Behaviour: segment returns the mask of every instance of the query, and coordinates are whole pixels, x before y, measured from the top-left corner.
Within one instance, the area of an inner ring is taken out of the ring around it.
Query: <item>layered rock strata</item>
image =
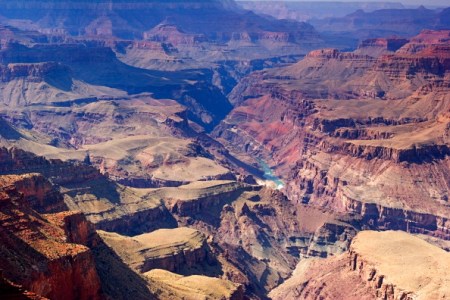
[[[339,256],[323,260],[307,260],[300,263],[292,278],[270,293],[270,296],[274,299],[299,298],[304,299],[315,299],[319,297],[338,299],[445,299],[449,294],[449,275],[445,265],[449,258],[449,253],[418,238],[403,232],[396,232],[392,231],[382,232],[363,231],[359,233],[352,243],[348,252]]]
[[[448,161],[449,149],[448,129],[449,125],[448,111],[450,103],[448,95],[448,53],[449,31],[424,31],[391,53],[371,56],[367,53],[344,53],[331,49],[312,51],[306,58],[291,66],[255,73],[241,82],[231,94],[231,101],[236,107],[214,132],[216,137],[235,151],[257,155],[276,167],[275,171],[287,184],[285,191],[293,202],[329,208],[335,211],[356,215],[362,228],[397,229],[449,239],[448,217],[449,177]]]
[[[41,215],[32,209],[23,194],[13,187],[15,181],[21,180],[21,176],[13,176],[2,176],[2,188],[0,194],[0,216],[2,224],[0,232],[2,242],[0,246],[1,258],[0,264],[3,271],[4,278],[18,284],[40,296],[55,299],[101,299],[100,282],[95,266],[92,252],[86,245],[87,239],[82,237],[88,233],[83,230],[84,217],[72,219],[70,227],[59,225],[66,223],[67,218],[71,219],[74,213],[60,213],[49,215]]]
[[[215,299],[238,300],[245,299],[242,287],[225,280],[195,275],[189,276],[183,276],[166,271],[165,270],[155,269],[144,274],[150,281],[160,287],[159,296],[161,299],[169,297],[177,298],[178,297],[188,300],[193,300],[198,299],[199,295],[205,299]]]
[[[119,255],[125,259],[125,263],[142,274],[153,269],[163,269],[169,271],[178,273],[184,269],[194,268],[196,264],[206,263],[208,259],[208,250],[206,242],[206,237],[196,230],[187,228],[176,228],[174,229],[160,229],[153,232],[131,237],[121,236],[117,234],[99,231],[99,233],[103,240],[115,250]]]

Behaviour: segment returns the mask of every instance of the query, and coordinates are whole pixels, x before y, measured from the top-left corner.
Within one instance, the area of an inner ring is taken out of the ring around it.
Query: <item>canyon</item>
[[[45,230],[63,231],[67,235],[60,237],[62,241],[81,244],[82,250],[92,254],[86,258],[86,268],[91,267],[100,274],[95,273],[98,289],[101,282],[102,292],[98,297],[127,297],[129,288],[119,292],[109,285],[117,283],[110,277],[122,276],[123,268],[132,273],[130,280],[137,280],[149,296],[164,297],[166,290],[177,289],[177,284],[171,281],[175,277],[181,286],[194,279],[189,276],[201,276],[195,280],[212,280],[229,299],[241,299],[244,292],[255,297],[268,291],[289,275],[301,256],[327,257],[331,253],[341,253],[346,250],[351,237],[356,234],[356,229],[342,215],[341,219],[320,209],[296,207],[281,193],[268,188],[237,181],[199,181],[178,187],[168,187],[148,189],[137,189],[121,186],[103,175],[92,166],[58,160],[49,161],[22,150],[1,148],[2,173],[17,173],[17,175],[0,175],[0,181],[5,191],[5,205],[3,213],[12,226],[4,227],[5,232],[2,241],[13,240],[12,236],[21,225],[21,218],[10,214],[17,211],[9,207],[22,201],[26,205],[19,215],[26,220],[43,220],[30,222],[30,235],[21,236],[21,244],[48,249],[60,249],[49,244],[57,241],[36,241],[32,229],[42,233],[38,222],[44,222],[42,226],[55,226]],[[7,279],[39,295],[59,298],[60,293],[72,293],[63,289],[41,291],[42,282],[30,283],[18,276],[4,273]],[[185,294],[177,290],[179,297],[190,297],[201,292],[207,295],[217,291],[200,287],[200,291],[193,288]],[[6,257],[21,255],[11,246],[6,246]],[[116,270],[121,273],[104,273],[104,268]],[[43,273],[41,280],[52,281]],[[91,296],[74,295],[83,299]],[[79,284],[84,285],[82,280],[74,279]],[[63,176],[69,173],[73,178]],[[218,276],[221,280],[211,279]]]
[[[401,229],[413,232],[425,232],[448,240],[448,113],[449,109],[448,86],[448,51],[444,50],[448,45],[448,32],[425,31],[395,51],[385,49],[381,52],[359,48],[354,54],[330,49],[313,51],[303,60],[289,67],[258,72],[242,81],[233,92],[230,101],[237,105],[226,119],[213,132],[220,140],[230,143],[241,151],[271,158],[278,174],[288,183],[285,191],[291,200],[361,215],[370,228],[382,228]],[[363,52],[374,52],[378,56],[369,56]],[[432,53],[440,53],[437,59]]]
[[[346,11],[364,3],[342,4],[332,15],[304,22],[303,16],[292,14],[289,21],[272,9],[281,3],[257,3],[211,0],[17,1],[0,0],[0,297],[8,299],[426,299],[449,297],[448,255],[450,248],[450,132],[450,33],[447,20],[448,9],[406,9],[392,3],[367,4],[368,12],[356,11],[349,15]],[[404,24],[386,22],[396,15],[406,20]],[[268,9],[280,19],[258,14]]]

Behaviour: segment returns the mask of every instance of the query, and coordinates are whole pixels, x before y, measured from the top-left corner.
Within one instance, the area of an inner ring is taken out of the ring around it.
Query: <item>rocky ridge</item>
[[[36,294],[36,300],[41,296],[58,299],[71,295],[77,299],[101,299],[105,297],[124,298],[131,295],[153,299],[164,289],[164,280],[150,279],[140,273],[158,268],[176,271],[207,263],[215,256],[209,256],[205,237],[195,230],[186,228],[172,229],[177,235],[169,234],[173,238],[177,236],[181,239],[168,241],[165,249],[161,243],[161,237],[166,237],[171,229],[164,229],[132,237],[119,236],[119,234],[102,232],[98,235],[93,226],[82,213],[73,209],[80,209],[86,213],[88,218],[96,223],[97,227],[106,227],[110,230],[124,231],[128,224],[134,230],[144,230],[148,232],[155,228],[177,225],[164,220],[164,216],[156,216],[152,219],[146,219],[146,215],[139,212],[143,208],[145,213],[147,199],[139,195],[139,201],[124,209],[116,203],[110,202],[120,213],[114,224],[100,222],[104,219],[92,214],[92,210],[101,207],[113,199],[111,195],[105,194],[103,199],[93,198],[90,203],[74,205],[69,194],[74,186],[88,195],[90,191],[82,188],[86,181],[79,180],[72,183],[58,178],[58,174],[64,174],[72,165],[67,162],[46,160],[16,149],[9,150],[3,149],[2,164],[7,174],[10,166],[20,175],[1,175],[2,199],[1,213],[3,219],[1,252],[4,253],[1,263],[4,278],[20,285]],[[148,250],[141,268],[134,270],[135,264],[126,265],[117,257],[122,253],[113,246],[107,246],[110,240],[109,236],[118,237],[121,246],[126,241],[139,241]],[[226,299],[242,299],[242,288],[225,280],[214,280],[207,277],[199,277],[207,281],[211,280],[219,290],[215,291],[207,288],[198,290],[194,288],[189,292],[178,291],[176,299],[184,299],[193,293],[204,294],[207,298],[210,293],[217,296],[228,295]],[[91,193],[106,193],[105,189],[119,189],[115,184],[97,172],[97,178],[86,180],[96,187]],[[49,182],[40,174],[27,173],[30,169],[43,171],[49,178]],[[115,283],[115,277],[124,275],[128,278],[121,284]],[[121,193],[122,201],[126,202],[130,192]],[[164,206],[161,202],[155,210],[164,210]],[[31,206],[46,213],[39,214]],[[187,250],[188,245],[192,245],[192,251]],[[14,259],[17,255],[22,256],[20,260]],[[15,170],[14,165],[23,165]],[[85,169],[96,169],[85,165]],[[126,285],[134,289],[129,292]],[[72,278],[69,285],[66,278]],[[77,165],[78,169],[82,169],[83,165]],[[137,209],[137,213],[128,210]],[[39,259],[36,253],[44,257]],[[38,265],[33,269],[32,264]]]

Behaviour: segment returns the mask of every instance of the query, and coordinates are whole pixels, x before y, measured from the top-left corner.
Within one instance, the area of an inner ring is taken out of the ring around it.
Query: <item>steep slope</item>
[[[110,242],[109,236],[121,236],[117,234],[103,232],[100,238],[82,213],[66,209],[74,209],[72,202],[67,197],[72,191],[70,187],[78,189],[76,193],[82,197],[85,204],[79,206],[94,221],[99,225],[115,230],[114,226],[104,224],[98,221],[108,221],[109,216],[114,214],[114,208],[123,215],[116,220],[117,229],[128,232],[139,231],[138,225],[150,231],[150,227],[177,226],[164,223],[160,214],[152,220],[148,214],[136,213],[132,209],[139,211],[148,201],[147,197],[135,196],[139,202],[128,204],[109,203],[114,207],[94,216],[91,211],[103,207],[109,201],[114,201],[114,197],[101,188],[108,181],[91,167],[47,160],[16,149],[8,150],[2,149],[1,159],[2,173],[20,173],[20,175],[0,175],[0,217],[2,221],[0,251],[2,255],[0,262],[2,273],[1,295],[15,295],[32,299],[40,299],[46,297],[53,299],[102,299],[106,298],[125,299],[131,297],[139,299],[184,299],[203,295],[207,299],[215,299],[223,296],[227,299],[242,299],[242,290],[239,286],[228,281],[201,276],[187,277],[183,279],[180,275],[172,274],[157,277],[144,275],[124,264],[121,259],[105,242]],[[187,268],[205,260],[207,253],[205,237],[194,229],[174,229],[172,237],[165,245],[161,239],[171,230],[163,230],[141,235],[140,240],[145,247],[150,247],[145,263],[147,269],[167,266],[167,260],[177,268]],[[59,185],[53,186],[40,175],[27,173],[31,170],[40,171],[47,175],[51,181]],[[86,196],[89,192],[96,193],[99,198],[86,204]],[[196,241],[192,243],[192,254],[188,249],[184,239],[192,237]],[[92,183],[91,192],[82,186],[86,181]],[[180,250],[185,260],[172,259],[173,253],[176,258]],[[177,277],[179,282],[165,282],[167,277]],[[191,288],[188,292],[183,286],[189,283]],[[40,214],[35,209],[52,213]],[[119,196],[126,200],[127,192]],[[200,281],[196,289],[192,282]],[[126,240],[135,241],[131,238],[124,237],[122,242]],[[110,182],[109,189],[114,188],[114,183]],[[126,222],[125,226],[119,227],[121,222]],[[172,294],[163,291],[173,289]],[[161,206],[153,209],[160,212]],[[64,192],[64,198],[57,190]]]
[[[42,215],[31,209],[26,196],[14,187],[23,185],[19,181],[26,180],[23,175],[11,175],[9,176],[0,176],[1,187],[0,198],[0,216],[2,224],[0,231],[1,240],[0,249],[1,254],[0,265],[3,272],[2,277],[19,284],[40,296],[57,299],[101,299],[100,288],[100,281],[95,266],[92,252],[88,247],[89,232],[87,222],[80,213],[64,212]],[[37,191],[31,185],[26,188],[27,192]]]
[[[286,191],[291,201],[330,208],[336,211],[355,213],[363,217],[362,224],[370,228],[400,229],[429,234],[449,240],[448,216],[449,178],[448,160],[449,148],[448,130],[449,126],[449,83],[448,31],[425,31],[392,54],[383,55],[377,58],[365,54],[345,53],[329,49],[312,52],[303,60],[293,66],[256,73],[244,80],[233,92],[232,102],[237,106],[214,132],[223,141],[229,141],[232,149],[265,158],[276,168],[276,172],[287,184]]]
[[[255,297],[265,297],[266,293],[288,277],[298,260],[310,256],[326,257],[333,254],[341,253],[347,249],[350,240],[357,231],[348,222],[352,221],[344,216],[333,216],[327,211],[295,205],[279,192],[270,189],[228,182],[206,183],[199,182],[178,188],[176,196],[166,196],[168,208],[180,224],[198,229],[211,236],[211,248],[221,266],[224,278],[243,284],[246,289],[246,294]],[[194,192],[203,196],[190,196],[185,200],[182,194]]]
[[[34,209],[47,213],[63,207],[75,211],[82,211],[88,220],[94,224],[100,229],[129,234],[137,234],[150,231],[162,227],[171,228],[176,227],[176,222],[168,213],[163,204],[161,198],[154,196],[148,191],[124,187],[110,180],[93,167],[84,164],[65,162],[58,160],[48,160],[16,148],[8,149],[0,147],[0,159],[2,167],[0,174],[20,174],[23,179],[16,182],[15,187],[19,190]],[[58,190],[52,187],[49,182],[58,186]],[[32,172],[38,172],[43,175],[33,174],[28,174]],[[44,180],[44,175],[49,181]]]
[[[298,298],[305,299],[329,298],[338,299],[444,299],[448,297],[450,292],[448,288],[450,275],[445,267],[450,258],[449,253],[408,234],[400,232],[377,232],[365,231],[358,234],[353,241],[348,253],[324,260],[306,261],[300,264],[294,276],[269,294],[274,299]]]

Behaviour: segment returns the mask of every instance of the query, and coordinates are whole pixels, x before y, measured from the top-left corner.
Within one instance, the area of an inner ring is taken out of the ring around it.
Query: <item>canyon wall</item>
[[[87,221],[82,216],[73,218],[73,213],[59,213],[47,215],[40,214],[33,210],[23,193],[13,187],[17,181],[23,180],[22,175],[9,175],[1,177],[2,183],[10,182],[10,185],[2,184],[1,199],[1,208],[2,226],[1,230],[2,242],[1,248],[2,258],[1,264],[4,278],[15,283],[40,296],[57,299],[102,299],[100,281],[95,267],[94,260],[91,250],[86,246],[90,244],[87,236],[87,230],[83,224]],[[70,226],[59,226],[63,223],[67,224],[66,219],[71,219]],[[21,256],[20,262],[13,257]]]
[[[344,53],[331,49],[313,51],[298,63],[287,67],[254,73],[239,84],[230,95],[235,107],[228,117],[215,129],[214,134],[223,143],[240,151],[266,159],[287,185],[285,191],[291,201],[325,208],[338,212],[354,215],[362,228],[383,229],[397,229],[449,239],[448,212],[449,182],[445,178],[449,178],[448,159],[448,136],[449,120],[447,113],[450,103],[448,95],[448,52],[440,50],[448,46],[449,32],[445,31],[424,31],[416,37],[400,43],[401,47],[384,54],[363,50],[374,45],[371,41],[362,44],[356,53]]]

